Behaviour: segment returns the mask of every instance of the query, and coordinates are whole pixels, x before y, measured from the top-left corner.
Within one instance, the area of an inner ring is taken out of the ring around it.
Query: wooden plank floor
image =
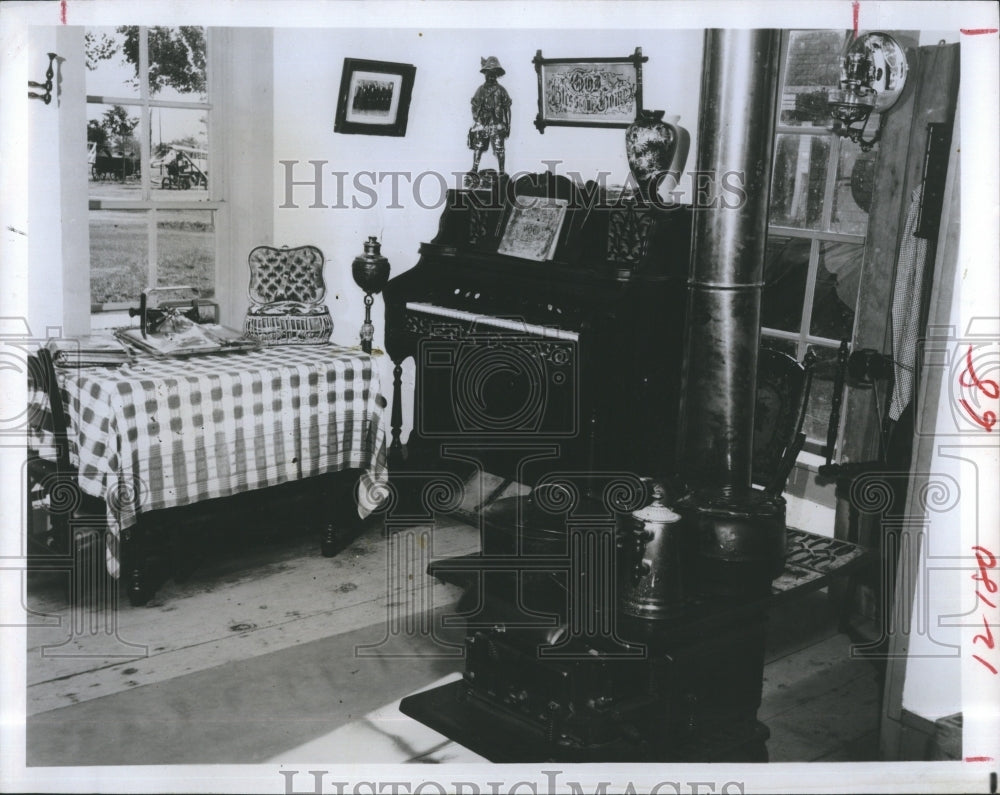
[[[428,610],[442,608],[457,600],[458,591],[423,574],[428,559],[469,553],[479,548],[479,530],[451,518],[432,527],[408,531],[387,542],[381,524],[370,520],[359,537],[334,559],[320,557],[317,539],[309,537],[271,539],[207,561],[184,583],[167,582],[147,606],[133,609],[126,602],[108,609],[70,610],[60,578],[50,575],[29,580],[28,603],[37,623],[28,632],[27,700],[29,716],[47,717],[46,713],[88,703],[91,716],[105,697],[372,626],[400,627]],[[824,592],[786,605],[771,615],[761,717],[772,732],[768,745],[771,761],[871,761],[877,758],[879,691],[873,664],[851,659],[849,639],[837,633],[835,615]],[[339,714],[332,703],[328,716],[334,725],[385,703],[387,688],[370,686],[371,692],[353,694],[349,713]],[[428,682],[440,676],[440,663],[426,673]],[[422,664],[419,659],[406,662],[409,667]],[[254,683],[246,683],[246,692],[253,692]]]

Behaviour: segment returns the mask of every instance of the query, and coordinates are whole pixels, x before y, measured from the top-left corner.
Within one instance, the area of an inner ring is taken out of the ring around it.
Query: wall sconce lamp
[[[31,89],[44,89],[44,94],[36,93],[32,91],[28,91],[28,98],[33,99],[41,99],[46,105],[50,104],[52,95],[54,72],[53,66],[54,60],[58,57],[56,53],[48,52],[49,64],[46,74],[46,81],[43,83],[32,81],[28,81],[28,87]]]
[[[834,120],[834,132],[860,145],[862,151],[869,151],[880,138],[884,114],[897,102],[905,86],[908,65],[905,53],[900,45],[888,34],[874,32],[861,35],[850,44],[843,58],[840,88],[828,90],[828,108]],[[879,115],[878,127],[871,138],[863,138],[872,111]]]

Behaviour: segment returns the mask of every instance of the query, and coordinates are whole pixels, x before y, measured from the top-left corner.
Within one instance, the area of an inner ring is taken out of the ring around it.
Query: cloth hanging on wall
[[[911,194],[911,202],[906,219],[898,257],[892,307],[892,335],[894,370],[894,385],[889,414],[890,420],[897,421],[912,397],[915,375],[916,346],[920,331],[919,327],[927,247],[927,240],[915,236],[923,187],[919,185]]]

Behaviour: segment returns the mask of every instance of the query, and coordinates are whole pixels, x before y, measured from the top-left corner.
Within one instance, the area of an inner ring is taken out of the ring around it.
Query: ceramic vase
[[[683,161],[678,168],[677,163],[682,136],[675,119],[664,121],[664,110],[640,110],[636,120],[626,131],[626,152],[630,170],[639,187],[641,193],[647,194],[651,184],[661,173],[683,168]],[[686,151],[682,154],[686,159]]]

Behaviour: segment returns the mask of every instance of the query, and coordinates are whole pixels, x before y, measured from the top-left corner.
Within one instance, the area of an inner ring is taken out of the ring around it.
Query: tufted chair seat
[[[266,345],[293,344],[320,344],[328,342],[333,330],[333,322],[328,309],[323,302],[326,290],[323,275],[324,256],[316,246],[282,247],[259,246],[252,250],[248,258],[250,273],[249,295],[251,303],[244,322],[244,333]]]

